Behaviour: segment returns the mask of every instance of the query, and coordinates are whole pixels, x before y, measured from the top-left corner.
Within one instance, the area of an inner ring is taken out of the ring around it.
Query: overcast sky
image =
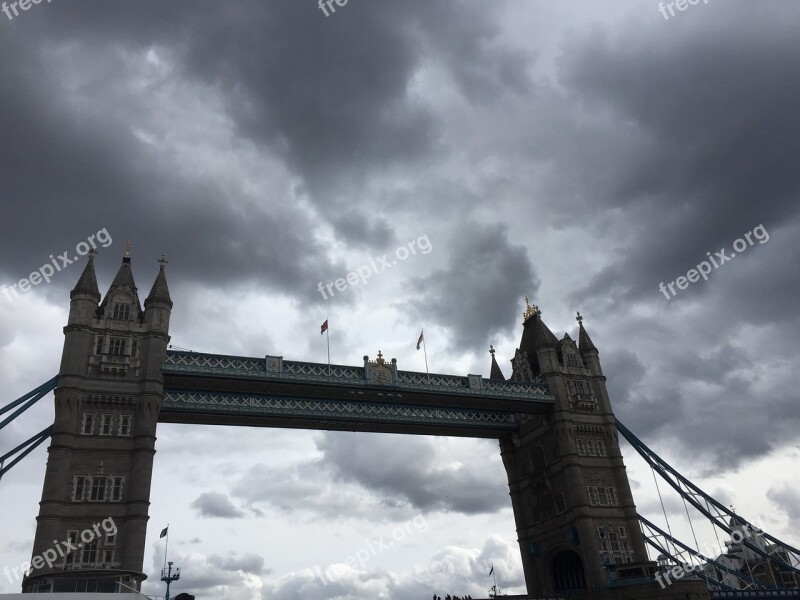
[[[102,229],[112,240],[96,259],[103,293],[116,272],[127,240],[132,240],[133,271],[143,300],[166,253],[173,301],[172,343],[191,350],[325,362],[320,323],[329,318],[332,361],[357,365],[380,349],[403,369],[423,370],[423,359],[413,346],[424,328],[431,371],[488,374],[491,343],[506,374],[519,338],[526,294],[558,337],[575,334],[578,309],[599,351],[616,415],[636,434],[703,486],[772,534],[800,544],[799,350],[800,101],[800,3],[705,0],[671,16],[653,0],[610,2],[351,0],[326,16],[312,0],[53,1],[0,19],[0,283],[11,286]],[[502,590],[523,591],[524,584],[503,466],[495,441],[261,429],[160,425],[147,547],[148,594],[164,593],[157,576],[165,551],[158,532],[170,523],[170,557],[185,573],[174,589],[205,599],[423,599],[435,593],[486,595],[492,563]],[[17,298],[0,293],[0,368],[5,404],[53,376],[58,369],[70,291],[85,263],[85,257]],[[0,483],[0,566],[17,566],[29,558],[47,455],[41,447]],[[624,451],[639,511],[662,524],[651,475],[627,446]],[[2,453],[52,422],[52,396],[1,433]],[[318,289],[360,267],[371,273],[367,283]],[[707,282],[677,280],[716,254]],[[673,498],[673,531],[689,531]],[[19,584],[2,577],[0,592],[19,591]],[[387,550],[374,543],[405,531]]]

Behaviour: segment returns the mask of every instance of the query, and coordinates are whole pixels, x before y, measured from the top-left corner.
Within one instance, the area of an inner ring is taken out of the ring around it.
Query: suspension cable
[[[672,536],[671,530],[665,507],[658,483],[656,476],[655,470],[651,464],[651,469],[654,480],[658,494],[662,509],[664,515],[667,528],[669,532],[670,536]]]

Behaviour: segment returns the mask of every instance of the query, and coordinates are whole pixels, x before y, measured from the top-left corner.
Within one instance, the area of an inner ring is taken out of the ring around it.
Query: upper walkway
[[[372,362],[365,356],[363,366],[332,365],[286,360],[279,356],[245,357],[169,350],[163,368],[165,395],[160,421],[375,431],[480,437],[496,437],[519,428],[519,414],[540,414],[555,403],[545,383],[492,380],[478,375],[459,376],[398,370],[396,360],[384,361],[382,357]]]

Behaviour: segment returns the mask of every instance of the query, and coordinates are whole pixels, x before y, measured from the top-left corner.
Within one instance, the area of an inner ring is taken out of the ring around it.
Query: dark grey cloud
[[[208,492],[202,494],[191,503],[192,508],[196,510],[199,516],[206,517],[216,517],[230,519],[235,519],[244,517],[245,513],[236,507],[226,495],[216,492]]]
[[[800,515],[800,492],[788,483],[781,486],[773,486],[767,492],[767,498],[773,502],[777,508],[786,514],[792,522],[796,522]]]
[[[84,236],[88,218],[123,239],[134,237],[139,245],[168,252],[182,265],[181,274],[217,283],[253,278],[256,271],[270,284],[297,290],[327,263],[320,246],[303,233],[313,230],[314,221],[290,207],[292,197],[248,199],[245,193],[203,173],[183,174],[134,134],[139,127],[164,142],[159,103],[193,99],[200,93],[232,120],[240,137],[252,139],[258,150],[282,157],[299,182],[294,191],[314,202],[346,241],[383,247],[392,234],[390,226],[353,207],[364,197],[358,190],[370,168],[418,164],[431,152],[436,136],[435,116],[409,89],[424,58],[423,49],[438,51],[444,67],[459,70],[463,88],[500,89],[507,81],[522,86],[524,62],[498,39],[498,29],[485,16],[450,2],[405,4],[375,3],[349,7],[346,18],[322,19],[315,3],[243,3],[234,8],[211,2],[161,4],[143,1],[135,10],[115,8],[90,0],[79,7],[50,6],[13,23],[4,44],[4,94],[1,126],[16,143],[0,150],[5,194],[15,202],[27,201],[29,209],[15,214],[14,226],[2,232],[21,271],[38,267],[38,256],[73,244]],[[16,234],[41,229],[43,216],[60,226],[48,244],[13,244]],[[48,52],[68,48],[70,72],[61,72]],[[152,74],[151,54],[170,67],[169,77]],[[147,83],[142,94],[129,83],[137,77]],[[212,133],[198,123],[197,140]],[[470,57],[468,75],[461,58]],[[37,39],[50,40],[44,48]]]
[[[208,562],[214,565],[224,571],[242,571],[240,572],[256,575],[262,575],[271,573],[271,570],[265,568],[265,562],[262,556],[254,554],[246,554],[241,556],[236,555],[223,557],[216,555],[212,555],[208,557]]]
[[[396,435],[360,434],[356,437],[339,432],[325,432],[317,441],[317,448],[322,454],[319,459],[278,467],[261,464],[254,466],[232,488],[233,494],[257,510],[258,503],[268,504],[288,513],[297,513],[334,519],[349,518],[369,518],[379,521],[433,511],[456,512],[470,515],[495,512],[509,507],[507,485],[496,442],[477,440],[462,450],[458,463],[452,457],[445,468],[441,463],[452,451],[437,446],[446,445],[445,438],[422,438]]]
[[[614,285],[637,298],[650,293],[654,284],[686,272],[709,252],[726,246],[762,222],[768,230],[777,229],[788,220],[797,221],[800,180],[793,166],[799,156],[794,140],[800,132],[800,117],[790,109],[800,90],[800,77],[788,58],[797,52],[797,40],[791,35],[790,14],[797,16],[797,7],[784,6],[778,11],[745,12],[726,9],[692,15],[704,28],[663,27],[658,21],[629,29],[597,29],[589,35],[572,37],[563,47],[559,78],[569,97],[600,120],[605,130],[588,151],[597,157],[605,156],[608,169],[587,172],[585,193],[579,196],[584,209],[595,214],[613,208],[627,210],[637,217],[635,228],[636,249],[586,283],[595,297],[609,292]],[[637,155],[620,162],[616,152],[621,130],[637,146]],[[773,286],[777,281],[777,264],[768,268]],[[732,27],[741,35],[728,35]],[[789,283],[794,287],[797,282],[796,274]]]
[[[443,510],[472,514],[497,511],[509,505],[504,469],[485,461],[481,464],[473,459],[455,466],[441,467],[438,459],[435,439],[431,440],[412,437],[374,435],[356,440],[351,436],[325,435],[317,445],[324,454],[323,461],[331,467],[336,478],[356,482],[380,496],[386,503],[406,502],[415,509],[424,511]]]
[[[482,224],[469,222],[460,224],[448,244],[451,250],[447,266],[423,277],[415,277],[410,280],[411,294],[401,307],[417,322],[430,322],[431,318],[448,331],[453,348],[476,350],[487,345],[492,336],[512,331],[519,320],[520,299],[527,295],[535,296],[540,285],[524,247],[510,242],[506,227],[500,224]]]

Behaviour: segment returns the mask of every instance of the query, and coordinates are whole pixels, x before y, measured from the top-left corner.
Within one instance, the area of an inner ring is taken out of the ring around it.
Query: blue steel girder
[[[58,376],[55,376],[35,389],[0,409],[0,416],[20,405],[20,407],[0,423],[0,430],[15,419],[57,386]]]
[[[53,428],[52,424],[34,436],[33,436],[10,451],[0,457],[0,479],[13,467],[51,436]],[[6,465],[5,461],[18,453],[20,454],[14,458]]]
[[[253,358],[170,351],[163,366],[165,396],[159,420],[163,422],[204,423],[408,433],[498,438],[517,429],[522,415],[543,413],[555,402],[541,382],[498,381],[471,375],[466,377],[398,371],[395,363],[373,363],[366,360],[363,367],[285,361],[280,357]]]

